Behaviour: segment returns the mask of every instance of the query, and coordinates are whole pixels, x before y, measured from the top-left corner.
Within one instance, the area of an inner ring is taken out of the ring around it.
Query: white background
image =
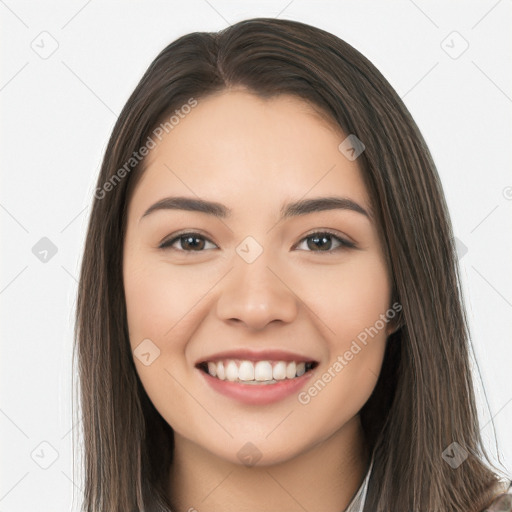
[[[512,60],[511,56],[512,0],[450,1],[246,1],[195,0],[186,2],[82,1],[29,2],[0,0],[2,64],[0,82],[2,145],[1,157],[0,220],[2,232],[0,303],[2,308],[0,425],[1,443],[0,512],[77,510],[81,496],[79,475],[73,473],[71,386],[71,359],[74,306],[82,247],[94,186],[105,147],[118,113],[151,61],[167,44],[188,31],[216,31],[244,18],[267,16],[302,21],[327,30],[346,40],[374,63],[402,97],[427,141],[442,179],[456,236],[468,250],[462,249],[460,261],[473,339],[482,433],[491,452],[495,455],[493,419],[504,471],[512,474],[512,387],[511,382],[512,272],[512,187],[511,162]],[[47,236],[58,250],[45,264],[31,252],[34,245]],[[52,44],[59,47],[49,57]],[[467,40],[468,48],[459,56]]]

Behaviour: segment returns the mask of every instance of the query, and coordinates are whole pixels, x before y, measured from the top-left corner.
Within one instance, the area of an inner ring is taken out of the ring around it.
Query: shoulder
[[[503,481],[497,490],[497,494],[492,501],[482,512],[512,512],[512,481]]]

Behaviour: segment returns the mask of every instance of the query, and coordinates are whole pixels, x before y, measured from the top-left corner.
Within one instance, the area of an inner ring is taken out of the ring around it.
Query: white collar
[[[369,467],[364,480],[361,485],[359,489],[347,507],[343,512],[363,512],[364,503],[365,504],[369,481],[371,473],[373,466],[373,453],[372,456]]]

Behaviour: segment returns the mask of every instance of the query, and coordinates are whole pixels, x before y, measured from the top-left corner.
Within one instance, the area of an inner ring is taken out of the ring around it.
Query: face
[[[219,457],[240,464],[247,451],[262,454],[265,464],[285,461],[306,452],[352,422],[373,391],[382,363],[388,330],[385,320],[390,309],[390,279],[378,232],[370,212],[371,205],[357,161],[349,159],[337,147],[347,137],[317,114],[307,103],[290,95],[264,100],[242,90],[233,90],[202,99],[161,141],[148,156],[147,167],[130,200],[124,246],[123,270],[130,341],[138,374],[151,401],[178,436]],[[303,209],[286,209],[290,203],[328,197],[342,199],[339,203]],[[199,210],[165,199],[179,197],[216,203],[214,211]],[[203,361],[216,377],[206,374]]]

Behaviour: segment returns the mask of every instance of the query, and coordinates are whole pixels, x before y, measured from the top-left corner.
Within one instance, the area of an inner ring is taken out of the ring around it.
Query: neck
[[[302,512],[306,510],[321,510],[327,512],[339,512],[345,510],[362,483],[369,465],[369,455],[359,417],[358,414],[331,436],[288,460],[270,465],[243,466],[221,458],[175,432],[175,449],[169,475],[169,497],[174,511],[183,512],[207,510],[211,512],[257,511],[266,512],[281,510]]]

